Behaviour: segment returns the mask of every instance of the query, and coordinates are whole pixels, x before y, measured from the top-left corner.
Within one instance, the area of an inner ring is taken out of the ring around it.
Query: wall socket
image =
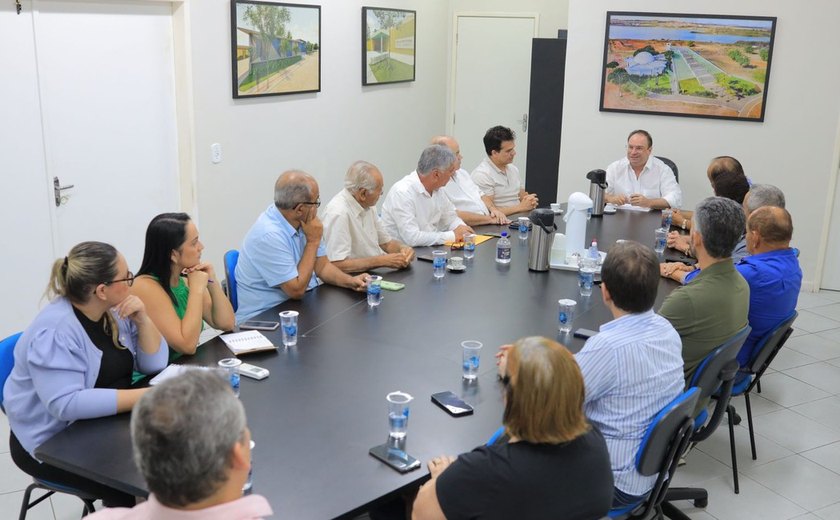
[[[210,148],[211,152],[211,160],[213,164],[219,164],[222,160],[222,151],[220,143],[213,143]]]

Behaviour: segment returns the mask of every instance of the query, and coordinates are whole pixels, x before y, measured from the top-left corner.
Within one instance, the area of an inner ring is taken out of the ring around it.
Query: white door
[[[833,201],[833,207],[829,230],[826,254],[823,266],[823,271],[821,279],[821,289],[826,289],[840,291],[840,240],[836,239],[840,236],[840,181],[836,186],[835,195]],[[796,240],[794,235],[794,246]]]
[[[463,157],[463,168],[471,172],[486,155],[482,139],[487,129],[498,124],[511,128],[516,134],[516,157],[513,162],[520,170],[524,187],[527,143],[527,123],[529,99],[532,39],[537,36],[538,21],[536,15],[469,15],[456,13],[455,55],[454,60],[452,113],[450,118],[451,134],[458,139]]]
[[[76,243],[90,239],[113,243],[127,258],[130,268],[136,270],[142,258],[145,227],[154,214],[179,209],[172,19],[171,5],[165,3],[118,2],[32,1],[19,16],[5,9],[0,15],[0,56],[13,55],[11,70],[0,79],[0,95],[17,101],[11,106],[10,125],[3,125],[3,141],[13,152],[0,158],[16,193],[3,192],[2,222],[15,224],[4,241],[15,248],[3,256],[3,279],[15,271],[11,282],[17,291],[0,293],[0,336],[21,329],[29,322],[40,304],[52,260],[65,254]],[[53,179],[57,177],[61,185],[72,185],[57,208],[53,194]]]

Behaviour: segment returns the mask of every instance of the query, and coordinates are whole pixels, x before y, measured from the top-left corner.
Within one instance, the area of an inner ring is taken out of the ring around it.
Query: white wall
[[[558,200],[565,200],[572,191],[589,191],[584,174],[594,168],[602,168],[624,154],[627,133],[634,128],[645,128],[653,134],[655,153],[667,156],[678,163],[685,207],[691,207],[711,193],[704,171],[713,156],[729,155],[739,158],[752,181],[777,185],[784,191],[795,225],[794,242],[802,251],[800,259],[804,274],[804,289],[814,280],[826,207],[831,195],[826,188],[834,172],[833,160],[840,102],[837,90],[840,83],[840,67],[831,62],[840,5],[836,0],[815,0],[804,5],[783,0],[709,0],[698,7],[696,2],[665,0],[571,0],[569,12],[569,44],[567,57],[562,148],[560,158]],[[605,25],[605,13],[609,10],[778,16],[764,123],[598,112]]]
[[[321,200],[325,203],[340,190],[347,167],[355,160],[366,159],[378,165],[385,176],[386,188],[414,169],[418,157],[430,137],[443,131],[446,99],[447,1],[396,0],[377,2],[376,6],[417,10],[417,58],[415,82],[361,87],[361,6],[371,4],[364,1],[298,2],[321,5],[321,93],[233,100],[231,93],[229,0],[202,0],[189,3],[194,106],[197,191],[200,231],[206,249],[203,257],[214,264],[221,274],[223,251],[241,246],[241,241],[259,213],[272,201],[274,180],[285,169],[300,168],[314,175],[320,184]],[[221,143],[224,161],[215,165],[210,162],[210,144]]]

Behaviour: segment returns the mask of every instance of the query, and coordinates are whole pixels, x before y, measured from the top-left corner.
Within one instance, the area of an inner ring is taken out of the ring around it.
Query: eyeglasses
[[[311,202],[306,201],[302,202],[298,202],[297,204],[309,205],[313,205],[317,208],[318,207],[320,207],[321,203],[320,198],[319,198],[315,200],[317,201]]]
[[[125,282],[130,287],[132,286],[135,279],[135,275],[129,271],[126,278],[115,280],[104,282],[102,282],[103,285],[108,286],[117,283],[121,282]]]

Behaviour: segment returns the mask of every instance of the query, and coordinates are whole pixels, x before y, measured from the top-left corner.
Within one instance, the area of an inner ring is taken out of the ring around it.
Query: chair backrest
[[[14,349],[22,333],[20,332],[7,337],[0,342],[0,407],[5,413],[5,409],[2,407],[3,399],[3,390],[5,383],[13,368],[14,364]]]
[[[238,305],[237,286],[235,276],[235,269],[238,262],[239,254],[238,250],[233,249],[226,252],[224,256],[224,264],[226,281],[227,293],[228,297],[231,302],[234,311],[238,310]]]
[[[646,518],[664,499],[680,458],[688,446],[693,430],[693,415],[700,393],[699,389],[694,387],[679,395],[654,416],[646,430],[635,459],[635,468],[643,475],[659,475],[651,491],[642,503],[610,511],[609,517],[624,517],[631,513],[633,518]]]
[[[762,373],[775,355],[792,333],[792,325],[799,313],[795,310],[792,314],[758,340],[754,350],[754,354],[747,367],[744,367],[749,373],[754,374]]]
[[[666,157],[660,156],[656,156],[656,157],[670,167],[674,174],[677,181],[678,183],[679,181],[678,170],[677,166],[673,161]]]
[[[723,370],[731,367],[731,361],[735,360],[740,349],[749,334],[751,328],[746,326],[706,356],[696,370],[690,382],[687,387],[697,387],[701,390],[700,401],[707,399],[718,390],[722,382],[726,380],[725,376],[729,375],[730,379],[735,377],[735,372],[728,374],[729,370]],[[737,365],[734,370],[737,371]]]

